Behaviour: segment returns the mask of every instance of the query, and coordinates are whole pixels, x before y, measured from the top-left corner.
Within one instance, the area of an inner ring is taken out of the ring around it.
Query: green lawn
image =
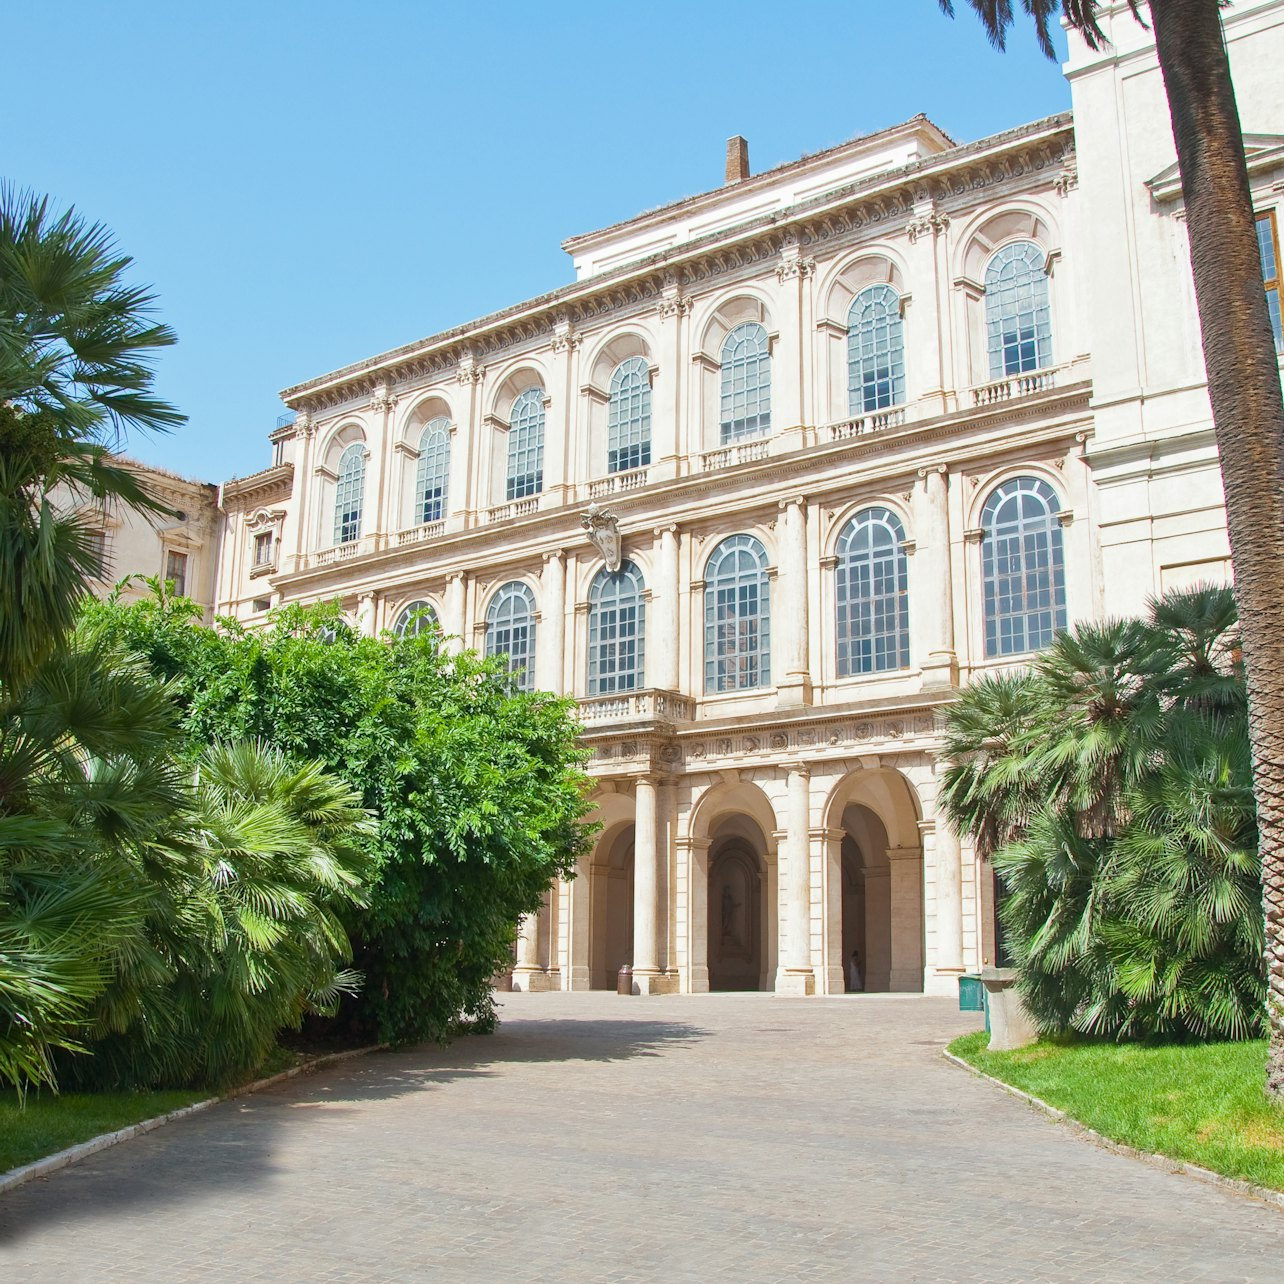
[[[0,1174],[75,1144],[210,1097],[209,1091],[164,1091],[158,1092],[39,1095],[32,1091],[28,1095],[24,1109],[12,1093],[0,1099]]]
[[[1050,1039],[1013,1052],[987,1052],[985,1031],[955,1039],[949,1050],[980,1070],[1042,1099],[1107,1137],[1145,1151],[1156,1152],[1263,1186],[1284,1190],[1284,1108],[1268,1104],[1263,1093],[1266,1041],[1201,1045],[1139,1046]]]

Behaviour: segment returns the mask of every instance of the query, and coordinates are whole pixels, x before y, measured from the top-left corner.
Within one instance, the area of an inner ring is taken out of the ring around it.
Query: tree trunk
[[[1266,1091],[1284,1100],[1284,604],[1284,403],[1261,271],[1241,129],[1217,0],[1158,0],[1150,6],[1159,61],[1168,96],[1184,196],[1196,296],[1237,587],[1250,705],[1250,731],[1263,873],[1270,1036]]]

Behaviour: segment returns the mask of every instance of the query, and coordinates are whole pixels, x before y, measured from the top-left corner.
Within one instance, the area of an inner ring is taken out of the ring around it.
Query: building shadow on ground
[[[218,1105],[121,1144],[0,1196],[0,1249],[10,1248],[49,1223],[90,1225],[99,1219],[131,1216],[189,1201],[203,1203],[203,1215],[219,1217],[219,1192],[269,1184],[281,1171],[273,1159],[284,1131],[296,1127],[341,1127],[359,1135],[365,1104],[422,1094],[432,1103],[455,1082],[502,1076],[507,1066],[544,1062],[620,1062],[635,1058],[659,1056],[710,1037],[711,1032],[684,1022],[651,1020],[595,1021],[508,1019],[495,1034],[465,1036],[446,1046],[429,1044],[366,1055]],[[236,1225],[228,1224],[229,1243],[235,1241]],[[4,1254],[0,1252],[0,1277],[4,1272]],[[448,1095],[438,1104],[449,1109]]]

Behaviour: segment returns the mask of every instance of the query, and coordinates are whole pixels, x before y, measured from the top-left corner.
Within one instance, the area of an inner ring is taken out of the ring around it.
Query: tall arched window
[[[508,446],[506,497],[509,501],[540,493],[543,488],[544,427],[545,421],[543,389],[536,387],[523,391],[514,401],[510,415]]]
[[[993,380],[1044,368],[1052,364],[1051,320],[1045,256],[1036,244],[1025,241],[1008,244],[995,254],[987,267],[985,283],[985,302],[990,373]]]
[[[766,550],[753,536],[741,534],[730,537],[719,544],[707,562],[705,581],[705,685],[708,692],[732,691],[770,685],[770,608]]]
[[[589,590],[589,627],[588,692],[590,696],[634,690],[643,686],[645,613],[643,577],[634,563],[625,560],[615,573],[604,569],[596,576]]]
[[[416,600],[406,605],[398,615],[393,627],[394,633],[399,637],[416,636],[439,626],[437,615],[430,603],[424,600]]]
[[[843,677],[903,668],[909,664],[908,576],[903,527],[895,514],[881,506],[860,511],[842,530],[837,544],[836,593],[837,674]]]
[[[721,442],[726,443],[765,435],[770,432],[771,398],[771,364],[767,331],[760,323],[744,323],[731,330],[723,345],[721,359]]]
[[[487,657],[504,657],[509,672],[513,675],[520,690],[534,690],[535,622],[534,599],[530,589],[523,583],[515,581],[504,585],[491,601],[487,614],[486,653]]]
[[[425,425],[419,441],[419,457],[416,482],[416,518],[421,524],[443,520],[446,512],[450,451],[449,423],[443,416],[431,420]]]
[[[848,360],[850,413],[855,416],[901,404],[905,397],[904,340],[899,294],[887,284],[877,284],[860,291],[852,302],[848,316]]]
[[[621,363],[614,372],[611,380],[608,413],[608,471],[613,473],[643,467],[651,462],[651,397],[650,374],[646,361],[640,357],[632,357]]]
[[[360,538],[362,525],[365,467],[365,445],[358,442],[349,445],[340,456],[335,495],[334,530],[334,544],[353,543]]]
[[[1034,477],[1017,477],[998,486],[986,501],[981,518],[985,607],[986,656],[993,657],[1022,653],[1047,646],[1066,625],[1065,580],[1062,529],[1057,517],[1061,502],[1048,484]]]

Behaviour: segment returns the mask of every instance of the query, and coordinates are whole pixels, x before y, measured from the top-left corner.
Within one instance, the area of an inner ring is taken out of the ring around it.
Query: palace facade
[[[743,988],[832,995],[850,986],[855,954],[865,989],[953,993],[959,973],[996,959],[993,874],[940,818],[940,709],[976,676],[1023,664],[1067,622],[1139,611],[1154,592],[1231,574],[1168,111],[1150,37],[1122,3],[1103,6],[1113,44],[1098,54],[1071,40],[1072,111],[961,146],[923,117],[754,176],[743,139],[729,143],[723,187],[566,242],[576,280],[541,297],[285,390],[294,419],[272,434],[272,465],[226,485],[216,609],[253,624],[276,604],[339,598],[366,631],[414,629],[436,620],[451,644],[503,656],[521,684],[575,696],[586,731],[600,832],[593,853],[522,930],[513,985],[522,988],[612,988],[627,961],[638,993]],[[1278,289],[1277,207],[1284,191],[1284,2],[1239,0],[1225,15],[1259,218],[1266,289]]]

